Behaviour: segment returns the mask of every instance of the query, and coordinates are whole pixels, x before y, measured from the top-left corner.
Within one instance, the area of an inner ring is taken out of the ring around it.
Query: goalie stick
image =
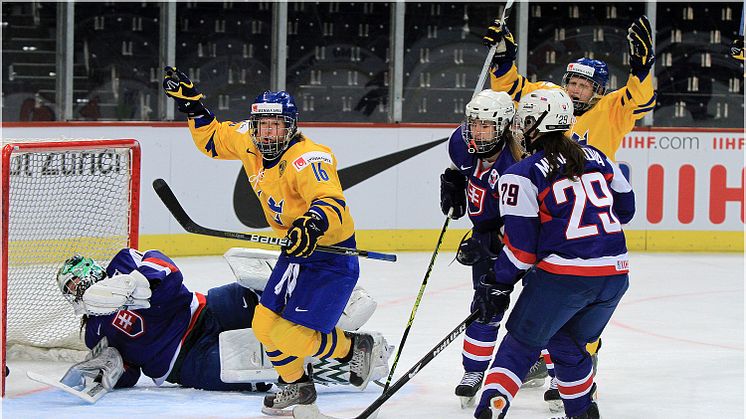
[[[92,381],[86,384],[86,387],[81,390],[68,386],[61,382],[50,377],[29,371],[27,371],[27,375],[30,379],[46,385],[48,385],[61,390],[67,393],[75,396],[91,404],[95,403],[108,392],[102,384],[98,382]]]
[[[386,391],[385,391],[362,412],[353,419],[363,419],[371,417],[387,400],[409,381],[423,368],[430,362],[463,332],[469,325],[475,321],[478,316],[478,312],[473,312],[411,368]],[[297,419],[335,419],[334,417],[326,415],[320,412],[315,404],[303,405],[296,406],[293,410],[293,417]]]
[[[184,209],[167,183],[162,179],[156,179],[153,183],[153,188],[158,196],[180,225],[188,232],[196,234],[218,237],[242,240],[257,243],[278,246],[283,246],[288,243],[286,239],[250,233],[244,233],[216,230],[204,227],[194,222]],[[316,250],[328,253],[360,257],[391,262],[396,262],[397,258],[395,254],[390,254],[336,246],[326,246],[318,245]]]

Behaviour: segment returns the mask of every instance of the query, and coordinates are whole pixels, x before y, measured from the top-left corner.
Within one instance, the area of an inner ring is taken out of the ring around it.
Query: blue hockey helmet
[[[266,160],[273,160],[278,158],[287,147],[290,141],[297,134],[298,111],[293,97],[285,91],[266,91],[256,97],[251,107],[251,114],[249,120],[249,125],[253,142]]]
[[[604,61],[588,58],[581,58],[568,64],[562,83],[563,88],[567,91],[571,79],[577,77],[590,81],[593,86],[593,94],[588,100],[582,100],[576,97],[572,97],[574,107],[576,115],[584,112],[591,108],[606,92],[606,88],[609,77],[608,65]]]

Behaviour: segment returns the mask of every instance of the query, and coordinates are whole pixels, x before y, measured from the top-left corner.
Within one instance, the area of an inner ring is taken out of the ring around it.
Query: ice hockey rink
[[[604,418],[744,418],[744,254],[691,254],[633,253],[631,257],[631,286],[604,334],[598,376],[600,412]],[[11,362],[8,393],[3,401],[3,418],[98,418],[201,418],[261,418],[262,394],[212,392],[166,387],[156,388],[148,378],[141,378],[136,388],[111,392],[92,406],[64,393],[32,382],[25,378],[25,369],[61,378],[68,364]],[[454,261],[452,252],[439,255],[394,377],[400,376],[466,317],[472,291],[469,270]],[[429,253],[401,253],[396,264],[363,260],[360,283],[379,301],[378,309],[365,328],[382,331],[391,344],[398,344],[422,281],[430,257]],[[472,418],[473,410],[461,410],[453,390],[461,375],[460,338],[436,358],[381,408],[378,418]],[[356,416],[381,393],[381,388],[371,384],[363,393],[346,387],[319,387],[318,405],[324,413],[343,418]],[[174,258],[184,273],[189,289],[205,292],[210,288],[233,280],[232,273],[222,257]],[[518,395],[509,414],[510,418],[548,418],[553,416],[543,404],[543,388],[522,390]]]

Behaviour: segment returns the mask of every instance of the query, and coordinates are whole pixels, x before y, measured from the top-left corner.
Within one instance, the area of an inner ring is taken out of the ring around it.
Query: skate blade
[[[521,388],[531,388],[542,387],[545,383],[545,377],[543,378],[538,378],[530,380],[527,381],[522,384]]]
[[[265,406],[264,405],[260,411],[266,415],[281,417],[291,417],[293,416],[293,412],[292,408],[286,409],[276,409]]]
[[[462,410],[463,409],[467,409],[472,408],[475,406],[476,402],[476,396],[469,397],[465,396],[459,396],[460,401]]]

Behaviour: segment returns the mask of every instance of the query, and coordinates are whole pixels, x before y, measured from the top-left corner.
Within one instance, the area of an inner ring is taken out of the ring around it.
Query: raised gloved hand
[[[738,38],[734,39],[730,47],[730,53],[731,57],[735,59],[740,61],[744,61],[744,42],[743,38],[739,36]]]
[[[652,37],[652,29],[649,21],[647,17],[643,15],[631,24],[629,28],[627,37],[628,41],[630,61],[630,68],[632,73],[638,76],[644,76],[649,71],[655,60],[654,49]]]
[[[282,248],[289,256],[298,257],[307,257],[311,255],[316,248],[318,240],[323,236],[328,226],[320,216],[314,213],[309,211],[294,221],[286,236],[288,244]]]
[[[447,168],[444,173],[440,176],[441,183],[440,190],[440,203],[443,214],[448,216],[453,219],[458,219],[464,216],[466,212],[466,190],[467,180],[465,176],[455,169]]]
[[[498,66],[507,63],[511,63],[516,59],[517,49],[517,45],[513,35],[506,26],[502,26],[502,22],[496,19],[488,29],[483,38],[483,43],[489,47],[496,45],[495,54],[492,61],[493,66]]]
[[[166,95],[174,99],[180,112],[187,113],[189,117],[198,117],[203,115],[207,112],[201,100],[203,96],[196,88],[194,84],[184,72],[175,68],[167,65],[164,69],[165,73],[163,84],[163,88]]]
[[[510,302],[510,294],[514,288],[513,285],[498,283],[495,280],[495,273],[490,269],[486,274],[482,275],[475,291],[473,308],[479,312],[479,316],[476,320],[481,323],[488,323],[496,316],[501,315],[508,309]]]
[[[83,296],[83,301],[88,313],[94,315],[105,315],[113,313],[121,309],[142,309],[150,307],[149,299],[152,294],[149,281],[138,271],[133,271],[128,274],[122,274],[97,282],[87,289]]]

